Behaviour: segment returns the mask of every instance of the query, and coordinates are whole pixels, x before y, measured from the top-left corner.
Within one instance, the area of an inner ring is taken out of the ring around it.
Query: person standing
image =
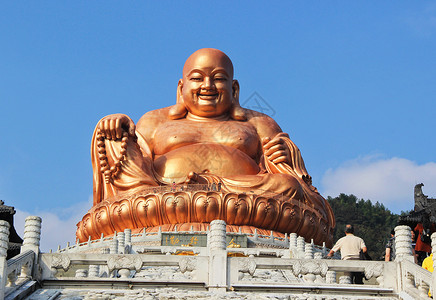
[[[417,260],[418,265],[422,265],[424,259],[430,255],[431,251],[431,234],[436,231],[434,224],[430,222],[430,216],[426,211],[422,217],[422,222],[418,223],[414,229],[417,234],[415,249]]]
[[[331,258],[336,251],[340,250],[342,260],[360,260],[360,251],[367,253],[367,248],[363,239],[354,235],[354,227],[350,224],[345,225],[345,236],[339,239],[330,251],[327,256]],[[359,284],[363,284],[363,272],[349,272],[345,274],[351,277],[352,283]]]
[[[392,229],[391,234],[391,236],[388,241],[386,245],[385,256],[385,261],[393,261],[395,258],[395,233],[394,229]]]

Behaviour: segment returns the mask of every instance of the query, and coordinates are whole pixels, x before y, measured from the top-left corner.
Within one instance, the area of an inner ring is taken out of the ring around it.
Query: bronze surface
[[[239,104],[239,83],[233,79],[233,65],[229,58],[221,51],[214,49],[200,49],[190,56],[183,67],[183,78],[179,80],[177,91],[177,103],[173,106],[147,112],[136,124],[125,114],[108,115],[98,122],[92,140],[91,150],[94,184],[94,205],[78,224],[77,236],[80,241],[87,241],[89,236],[96,238],[129,228],[155,227],[161,225],[188,224],[206,224],[215,219],[225,220],[227,224],[249,228],[269,229],[281,233],[295,232],[309,240],[313,238],[318,245],[324,241],[331,245],[332,233],[335,223],[331,208],[313,185],[298,148],[280,128],[274,120],[265,114],[243,108]]]

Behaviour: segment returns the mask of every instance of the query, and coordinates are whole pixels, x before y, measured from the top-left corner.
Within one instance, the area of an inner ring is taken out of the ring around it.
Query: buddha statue
[[[178,230],[205,230],[209,222],[215,219],[226,220],[228,230],[252,233],[256,230],[260,233],[279,235],[295,232],[309,241],[332,243],[332,231],[335,225],[334,215],[329,205],[312,184],[299,150],[273,119],[265,114],[241,107],[239,103],[239,82],[233,78],[233,65],[228,56],[219,50],[207,48],[198,50],[187,59],[183,68],[183,78],[178,81],[176,105],[148,112],[136,124],[125,114],[108,115],[99,121],[93,135],[91,149],[93,172],[93,206],[78,224],[77,237],[80,241],[97,238],[128,228],[139,231],[145,228],[149,230],[173,230],[176,225]]]

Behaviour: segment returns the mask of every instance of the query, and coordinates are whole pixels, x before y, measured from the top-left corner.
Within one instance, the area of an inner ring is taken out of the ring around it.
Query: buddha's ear
[[[237,80],[233,80],[232,88],[233,92],[233,104],[230,113],[231,117],[235,120],[241,121],[245,121],[247,118],[245,111],[240,105],[239,102],[239,88],[240,90],[239,84]]]
[[[239,105],[239,93],[240,89],[239,82],[237,80],[233,80],[232,87],[232,95],[237,105]]]
[[[184,79],[180,79],[178,82],[177,93],[177,103],[183,102],[182,96],[183,80]]]
[[[177,97],[176,101],[177,103],[173,106],[171,107],[168,113],[168,117],[171,119],[179,119],[184,117],[187,113],[187,109],[184,103],[182,93],[183,81],[181,78],[178,83],[177,92]]]

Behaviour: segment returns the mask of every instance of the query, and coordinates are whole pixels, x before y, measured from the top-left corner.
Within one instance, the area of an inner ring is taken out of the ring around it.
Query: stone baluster
[[[291,233],[289,236],[289,258],[293,258],[297,257],[297,247],[297,234],[295,233]],[[283,258],[287,258],[286,256]]]
[[[7,282],[6,286],[9,287],[14,287],[16,286],[16,282],[18,278],[17,273],[16,275],[16,270],[13,271],[7,275]]]
[[[315,252],[314,255],[314,259],[322,259],[323,257],[323,253],[321,252]]]
[[[33,270],[26,270],[28,274],[22,276],[28,276],[32,274],[35,274],[35,270],[37,270],[38,266],[37,262],[39,261],[39,256],[40,248],[39,250],[40,243],[41,231],[41,227],[42,219],[37,216],[28,216],[25,220],[24,234],[23,239],[23,243],[19,252],[23,253],[29,250],[33,251],[35,255],[33,266]]]
[[[407,260],[413,262],[414,262],[414,259],[412,251],[411,229],[407,226],[404,225],[395,227],[395,246],[396,254],[395,261]]]
[[[351,281],[351,276],[345,275],[344,276],[340,276],[339,279],[339,284],[349,284],[353,283]]]
[[[429,288],[428,284],[423,281],[419,281],[421,282],[418,282],[417,286],[419,293],[419,294],[422,299],[426,299],[429,298],[428,295]]]
[[[210,223],[210,230],[207,243],[209,254],[209,291],[226,291],[227,285],[227,253],[226,249],[227,245],[226,240],[226,223],[222,220],[215,220]]]
[[[328,272],[327,270],[326,277],[326,283],[333,284],[337,283],[336,282],[336,271],[329,270]]]
[[[7,280],[7,262],[6,260],[8,247],[9,235],[9,230],[10,226],[8,222],[3,220],[0,220],[0,277],[0,299],[4,299],[6,282]]]
[[[27,263],[23,265],[22,264],[21,271],[21,272],[19,276],[19,279],[26,279],[31,278],[31,270],[32,272],[31,268],[30,268],[28,263]]]
[[[108,253],[113,254],[118,254],[118,242],[117,238],[116,233],[114,233],[113,238],[111,241],[110,246],[110,252]]]
[[[295,233],[291,233],[289,236],[289,248],[296,248],[297,246],[297,234]]]
[[[125,239],[124,232],[120,232],[117,234],[118,246],[118,253],[123,254],[125,253]]]
[[[25,220],[25,224],[23,240],[23,244],[21,248],[21,253],[26,252],[24,251],[30,250],[34,251],[37,256],[39,254],[39,250],[41,230],[41,225],[42,221],[40,217],[34,216],[28,216]]]
[[[305,245],[305,241],[304,237],[298,237],[297,240],[297,249],[298,257],[302,256],[303,257],[304,257]]]
[[[304,258],[307,259],[312,259],[314,258],[313,251],[313,244],[311,243],[307,243],[305,246],[305,251]]]
[[[412,289],[416,287],[415,284],[414,275],[409,272],[407,272],[405,278],[403,280],[405,288],[406,289]]]
[[[88,276],[89,277],[94,278],[99,277],[99,265],[89,265]]]
[[[87,273],[88,273],[86,269],[77,269],[75,275],[76,278],[83,278],[87,277]]]
[[[125,253],[129,254],[130,252],[131,247],[132,243],[132,236],[131,229],[126,229],[124,230],[125,242],[125,249],[126,249]]]
[[[431,235],[431,242],[433,258],[433,267],[435,270],[436,266],[436,232]],[[435,295],[436,291],[436,272],[433,272],[432,275],[432,282],[430,288],[432,296],[433,295]]]

